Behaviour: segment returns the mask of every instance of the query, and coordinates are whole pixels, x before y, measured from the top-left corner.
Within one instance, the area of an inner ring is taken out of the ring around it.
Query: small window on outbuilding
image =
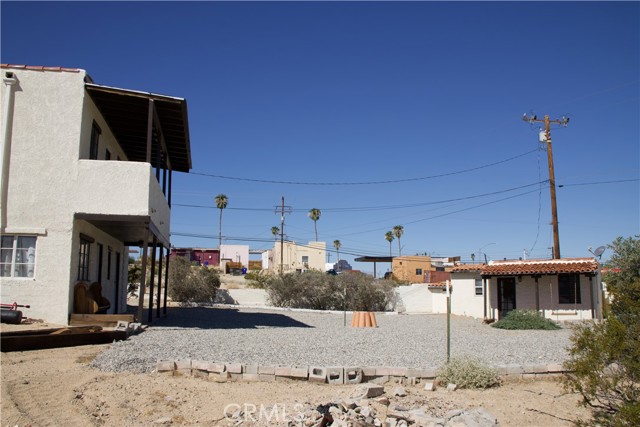
[[[482,279],[478,278],[479,279],[475,279],[475,295],[478,296],[482,296],[483,294],[483,286]]]
[[[422,269],[421,268],[417,268],[416,271],[416,275],[417,275],[421,276],[423,273]]]

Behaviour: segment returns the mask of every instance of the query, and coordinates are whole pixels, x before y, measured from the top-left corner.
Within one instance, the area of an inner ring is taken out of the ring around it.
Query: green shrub
[[[251,288],[255,288],[264,289],[269,279],[269,278],[266,274],[262,274],[260,271],[249,271],[244,277],[248,284]]]
[[[381,311],[394,307],[396,295],[393,284],[388,281],[377,281],[371,276],[356,272],[346,272],[336,276],[317,271],[309,271],[302,273],[291,273],[280,276],[273,276],[267,279],[265,287],[268,293],[271,304],[280,307],[304,308],[320,310]],[[346,301],[344,297],[346,289]]]
[[[452,359],[439,370],[437,374],[437,379],[439,383],[445,385],[451,383],[456,384],[458,388],[489,388],[500,384],[500,379],[496,371],[479,360],[468,357],[462,357]]]
[[[169,295],[173,301],[188,303],[213,303],[215,300],[216,293],[220,285],[220,280],[218,275],[215,271],[203,266],[199,267],[193,267],[187,259],[182,257],[177,257],[169,264]]]
[[[578,425],[591,426],[631,427],[640,425],[640,236],[625,238],[619,237],[607,246],[614,251],[607,265],[610,272],[604,276],[611,295],[611,305],[609,315],[604,322],[586,322],[577,326],[571,338],[572,344],[569,349],[569,358],[563,366],[569,371],[563,379],[567,390],[581,394],[581,404],[592,409],[592,419],[577,422]]]
[[[554,330],[561,329],[561,327],[551,320],[543,317],[536,310],[512,310],[502,319],[492,324],[491,326],[499,329],[518,330]]]

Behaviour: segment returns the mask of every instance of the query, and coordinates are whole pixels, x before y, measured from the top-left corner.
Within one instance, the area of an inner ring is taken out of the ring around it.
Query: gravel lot
[[[377,315],[378,328],[350,328],[350,314],[347,318],[347,328],[343,327],[343,315],[334,313],[227,308],[177,307],[170,309],[168,318],[156,320],[144,333],[114,344],[95,359],[93,365],[101,370],[145,372],[153,370],[158,359],[192,359],[232,363],[311,366],[386,366],[428,368],[440,366],[446,360],[446,315]],[[567,329],[552,331],[510,331],[493,328],[476,319],[452,316],[451,329],[451,356],[472,355],[491,365],[560,363],[564,361],[571,331]]]

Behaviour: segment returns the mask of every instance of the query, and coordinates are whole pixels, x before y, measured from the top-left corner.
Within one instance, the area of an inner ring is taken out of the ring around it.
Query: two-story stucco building
[[[311,241],[307,245],[297,244],[291,241],[285,241],[282,245],[282,252],[280,242],[276,242],[273,249],[262,254],[263,268],[275,273],[280,272],[281,264],[283,273],[300,272],[311,270],[325,271],[326,249],[326,242]]]
[[[170,214],[172,171],[189,172],[191,161],[186,99],[111,87],[95,84],[85,70],[56,67],[36,67],[2,64],[2,95],[0,211],[1,252],[0,265],[1,301],[31,305],[25,315],[67,325],[79,284],[100,283],[103,297],[110,302],[107,313],[122,313],[126,308],[128,246],[141,246],[144,263],[149,258],[163,270],[162,262],[170,245]],[[159,310],[162,303],[154,289],[167,284],[150,281],[150,304]],[[141,318],[144,289],[141,293],[138,313]]]

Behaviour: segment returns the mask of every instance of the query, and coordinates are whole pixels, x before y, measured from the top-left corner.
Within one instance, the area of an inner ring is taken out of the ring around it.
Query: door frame
[[[516,279],[515,277],[499,277],[497,280],[497,291],[498,313],[498,319],[504,318],[508,312],[517,308]],[[513,300],[513,307],[509,308],[503,308],[503,305],[510,302],[505,300],[505,287],[508,286],[512,288]]]

